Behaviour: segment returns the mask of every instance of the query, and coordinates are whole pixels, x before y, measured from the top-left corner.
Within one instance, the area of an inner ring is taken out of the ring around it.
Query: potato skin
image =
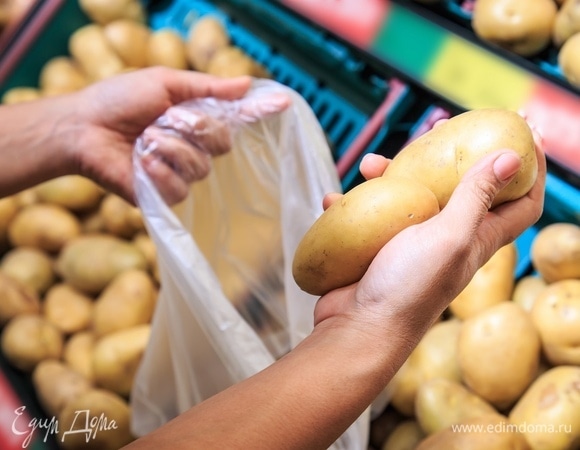
[[[535,238],[532,244],[531,253],[532,264],[544,280],[549,283],[572,278],[580,278],[580,226],[572,223],[553,223],[542,228]]]
[[[440,208],[445,206],[455,188],[466,171],[484,156],[500,149],[508,148],[513,150],[522,158],[522,166],[514,178],[495,198],[492,207],[524,196],[531,188],[536,180],[538,168],[532,131],[525,120],[515,112],[503,109],[485,108],[470,111],[457,115],[426,133],[409,144],[395,156],[385,171],[383,176],[395,176],[409,178],[425,185],[438,197]]]
[[[433,193],[419,183],[397,178],[378,177],[358,185],[329,207],[312,226],[297,248],[293,263],[293,274],[298,286],[306,292],[316,295],[322,295],[333,289],[354,283],[361,278],[377,253],[391,238],[406,227],[425,221],[439,212],[437,201]]]

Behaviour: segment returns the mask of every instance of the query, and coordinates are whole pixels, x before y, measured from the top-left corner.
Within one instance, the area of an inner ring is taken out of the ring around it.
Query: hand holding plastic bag
[[[312,331],[314,307],[317,299],[299,289],[294,282],[291,269],[294,252],[303,235],[322,212],[322,200],[327,192],[339,192],[341,187],[325,135],[309,105],[294,91],[273,81],[259,80],[254,83],[245,98],[234,101],[199,99],[172,108],[152,125],[137,142],[134,160],[137,199],[149,232],[157,247],[161,289],[153,322],[151,339],[136,377],[132,394],[132,425],[136,435],[146,434],[204,400],[265,368],[292,348]],[[332,448],[339,449],[366,449],[369,417],[365,415]],[[201,180],[189,186],[186,200],[171,208],[167,204],[178,198],[170,194],[192,180]],[[155,185],[149,176],[152,157],[158,167]],[[163,178],[172,172],[180,174],[179,181]]]

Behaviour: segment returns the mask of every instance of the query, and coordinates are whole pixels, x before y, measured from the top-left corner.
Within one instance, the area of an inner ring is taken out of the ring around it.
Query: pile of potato
[[[146,20],[146,12],[140,0],[119,2],[114,0],[79,0],[79,5],[92,22],[79,28],[70,36],[68,44],[69,54],[55,57],[45,63],[38,78],[38,86],[24,86],[12,88],[3,95],[2,102],[7,104],[77,91],[89,84],[117,74],[145,67],[160,66],[186,70],[190,69],[224,77],[247,75],[264,78],[270,76],[265,68],[232,43],[227,29],[219,18],[207,14],[194,21],[188,29],[185,37],[175,28],[149,29]]]
[[[0,201],[0,347],[4,356],[13,366],[32,378],[37,396],[47,415],[58,419],[60,432],[70,431],[76,411],[89,409],[93,417],[103,414],[106,419],[117,423],[117,428],[96,434],[93,444],[99,449],[116,449],[133,439],[129,429],[130,409],[128,402],[134,376],[149,338],[152,317],[158,295],[159,285],[155,247],[146,231],[140,210],[114,194],[105,191],[90,180],[76,174],[53,179]],[[72,434],[61,444],[65,449],[86,448],[85,436]]]
[[[553,223],[541,229],[532,243],[531,252],[534,273],[515,280],[513,276],[517,259],[515,244],[503,247],[480,269],[467,287],[450,305],[447,312],[426,334],[387,388],[390,404],[386,411],[373,422],[371,429],[371,447],[383,450],[417,449],[422,450],[489,449],[574,450],[580,446],[580,226],[572,223]],[[479,426],[480,432],[456,426]]]

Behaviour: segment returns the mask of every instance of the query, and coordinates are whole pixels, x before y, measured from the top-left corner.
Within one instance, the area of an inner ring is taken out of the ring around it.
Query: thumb
[[[465,223],[465,231],[471,231],[478,227],[485,217],[498,193],[510,182],[521,166],[521,158],[512,150],[500,150],[484,157],[469,170],[465,173],[444,209],[446,219],[454,223]]]

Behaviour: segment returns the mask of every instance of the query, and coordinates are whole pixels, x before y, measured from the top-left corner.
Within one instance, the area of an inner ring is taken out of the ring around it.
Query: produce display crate
[[[386,59],[386,53],[369,52],[362,41],[354,39],[342,31],[356,28],[357,23],[333,28],[295,10],[299,1],[233,0],[175,0],[146,2],[150,27],[155,30],[170,26],[184,36],[189,26],[199,15],[214,14],[226,24],[233,43],[266,67],[275,79],[295,89],[309,102],[327,135],[345,192],[362,181],[357,165],[364,154],[372,152],[392,157],[410,140],[429,129],[436,120],[453,116],[473,104],[465,97],[457,97],[430,84],[411,68],[401,67],[414,51],[409,50],[396,61]],[[68,54],[68,38],[73,31],[89,22],[74,0],[45,0],[38,3],[34,15],[29,16],[6,50],[0,56],[0,96],[12,87],[36,86],[41,68],[51,57]],[[528,230],[516,241],[518,249],[517,278],[532,272],[529,252],[532,241],[541,228],[550,223],[564,221],[580,224],[580,185],[577,174],[553,160],[548,178],[544,213],[538,224]],[[13,417],[7,405],[25,404],[30,417],[43,418],[43,413],[34,396],[30,380],[11,367],[0,354],[0,389],[0,405],[5,406],[0,415],[0,448],[8,450],[15,448],[6,437],[10,435]],[[458,1],[449,1],[435,10],[422,9],[403,1],[376,0],[367,3],[378,8],[383,4],[391,4],[426,21],[427,26],[445,21],[445,30],[467,28],[469,14]],[[548,57],[541,61],[534,61],[533,76],[554,85],[580,104],[579,94],[564,84],[552,60]],[[51,433],[37,436],[29,448],[58,448]]]

